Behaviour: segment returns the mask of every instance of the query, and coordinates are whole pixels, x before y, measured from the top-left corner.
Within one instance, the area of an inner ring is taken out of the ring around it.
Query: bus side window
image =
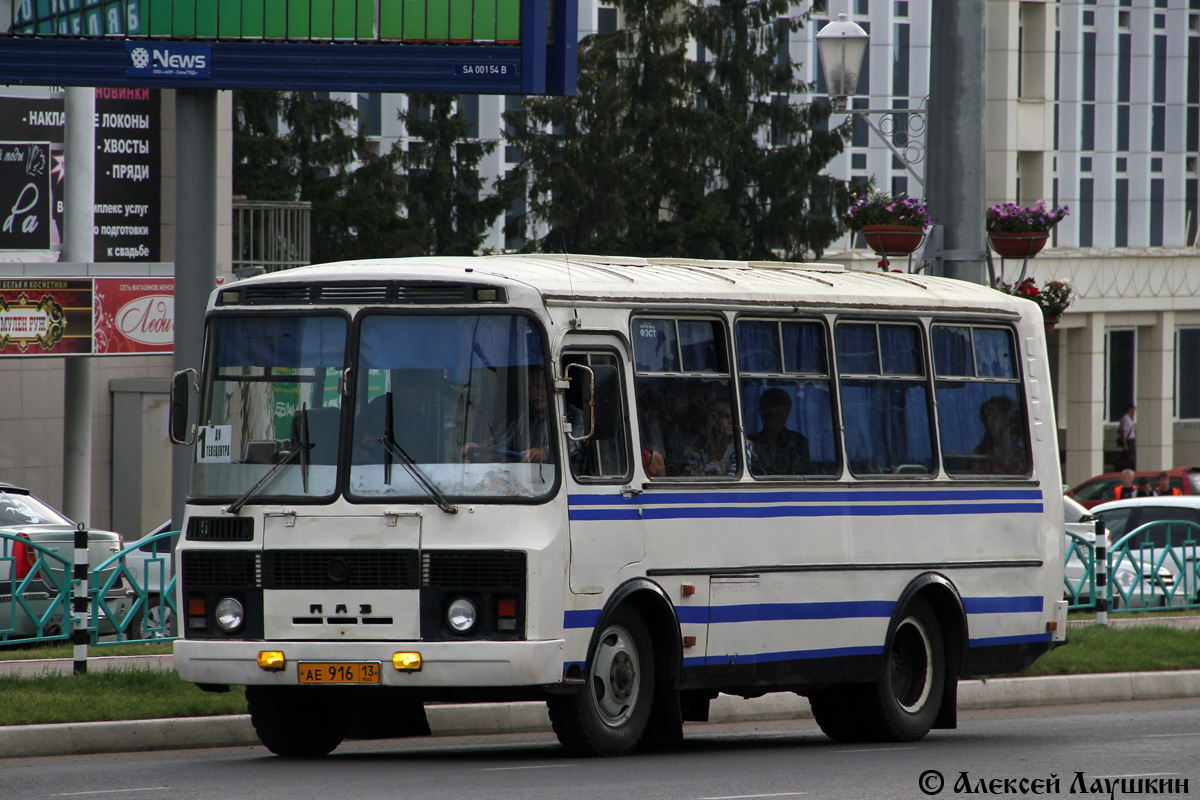
[[[932,329],[935,381],[941,449],[946,472],[951,475],[971,476],[977,474],[1024,476],[1030,472],[1030,443],[1013,337],[1010,329],[983,326],[935,324]]]
[[[932,417],[920,327],[916,325],[865,321],[837,322],[835,332],[843,424],[845,429],[847,463],[855,475],[931,474],[935,467],[932,438]]]
[[[574,476],[581,479],[626,480],[629,472],[628,438],[624,410],[625,406],[618,360],[615,355],[605,352],[570,353],[563,358],[563,374],[571,379],[564,395],[568,437],[564,437],[569,464]],[[586,366],[592,371],[566,369],[571,363]]]

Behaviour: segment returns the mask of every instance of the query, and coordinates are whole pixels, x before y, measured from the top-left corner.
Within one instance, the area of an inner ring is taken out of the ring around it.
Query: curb
[[[259,744],[247,714],[230,716],[0,727],[0,758],[29,757],[238,746],[255,746]],[[959,681],[958,710],[975,710],[1086,703],[1200,697],[1200,670],[1148,673],[1123,673]],[[427,714],[433,736],[481,735],[503,733],[549,732],[551,728],[544,702],[428,705]],[[776,693],[748,700],[721,694],[710,706],[710,723],[721,723],[811,718],[807,699],[790,693]]]

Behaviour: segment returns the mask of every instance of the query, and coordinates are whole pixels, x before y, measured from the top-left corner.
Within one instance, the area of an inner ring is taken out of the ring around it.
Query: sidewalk
[[[247,715],[234,716],[0,727],[0,758],[46,756],[251,745],[259,744]],[[1196,697],[1200,696],[1200,670],[1148,673],[1124,673],[960,681],[958,695],[959,710]],[[551,731],[544,703],[520,703],[433,705],[426,708],[431,730],[434,736],[471,735]],[[722,695],[711,704],[710,722],[736,722],[791,719],[812,717],[806,698],[787,693],[777,693],[750,700]],[[90,659],[89,669],[112,668],[118,660]],[[151,668],[169,668],[160,662],[150,664]]]

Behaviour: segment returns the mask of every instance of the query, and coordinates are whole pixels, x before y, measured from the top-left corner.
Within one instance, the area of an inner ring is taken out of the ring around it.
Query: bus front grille
[[[193,517],[188,520],[186,539],[194,541],[253,541],[253,519],[246,517]]]
[[[526,553],[519,551],[423,551],[421,585],[427,588],[470,588],[483,590],[502,589],[515,589],[524,590],[526,579]]]
[[[417,588],[417,552],[413,550],[280,550],[265,552],[264,577],[264,588],[279,590],[347,589],[375,589],[404,590]]]
[[[232,588],[261,588],[261,560],[258,553],[249,551],[226,551],[208,550],[194,551],[184,550],[182,554],[182,578],[184,586],[188,589],[211,587]]]

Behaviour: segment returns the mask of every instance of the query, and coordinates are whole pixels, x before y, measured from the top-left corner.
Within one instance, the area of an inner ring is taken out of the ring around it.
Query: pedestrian
[[[1114,488],[1114,496],[1116,500],[1127,499],[1138,496],[1138,491],[1135,485],[1135,475],[1134,470],[1127,468],[1121,471],[1122,483]]]
[[[1180,488],[1170,486],[1168,473],[1165,471],[1160,471],[1157,476],[1157,485],[1153,492],[1153,496],[1178,496],[1182,494]]]
[[[1135,423],[1136,409],[1135,404],[1130,404],[1125,413],[1120,419],[1118,427],[1118,445],[1123,455],[1123,467],[1136,470],[1136,436],[1134,427]]]

